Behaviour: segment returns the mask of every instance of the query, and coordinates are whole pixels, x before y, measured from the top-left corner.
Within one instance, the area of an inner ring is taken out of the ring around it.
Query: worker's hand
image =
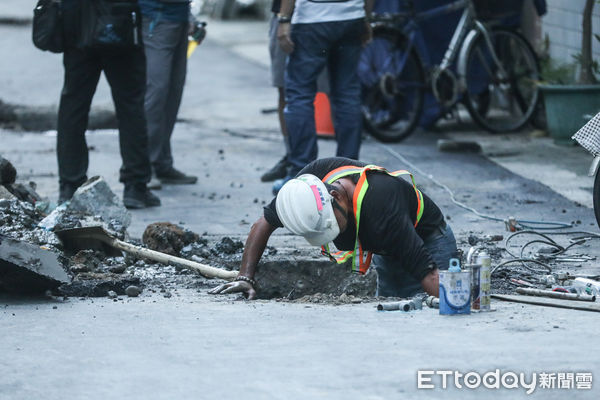
[[[365,29],[362,36],[361,41],[362,39],[362,45],[365,46],[371,42],[373,37],[373,33],[371,25],[369,21],[365,19]]]
[[[277,38],[280,46],[285,53],[289,54],[294,51],[294,44],[291,38],[291,23],[279,23],[277,33]]]
[[[209,294],[217,294],[242,293],[247,299],[252,300],[256,297],[257,293],[252,284],[248,282],[244,281],[235,281],[224,284],[218,286],[208,291]]]

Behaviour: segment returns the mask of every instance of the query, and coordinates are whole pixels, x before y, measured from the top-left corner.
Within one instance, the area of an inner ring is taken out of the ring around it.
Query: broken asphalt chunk
[[[57,254],[34,245],[5,236],[0,234],[0,288],[9,292],[26,294],[43,292],[49,289],[53,289],[62,284],[69,283],[70,279],[58,260]]]

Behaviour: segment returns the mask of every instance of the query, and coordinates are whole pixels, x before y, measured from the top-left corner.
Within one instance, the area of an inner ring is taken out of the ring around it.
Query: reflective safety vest
[[[338,264],[343,263],[352,257],[352,271],[362,274],[366,273],[370,265],[372,257],[372,252],[367,252],[366,259],[358,236],[362,203],[369,186],[367,179],[367,172],[374,171],[385,173],[391,176],[396,177],[403,175],[409,175],[413,185],[417,198],[417,209],[415,227],[418,225],[423,213],[423,196],[416,186],[413,175],[409,172],[405,170],[401,170],[390,172],[383,168],[375,165],[368,165],[364,167],[350,166],[340,167],[328,173],[321,181],[330,184],[344,177],[351,175],[359,175],[359,179],[354,191],[353,198],[353,206],[356,228],[356,236],[354,250],[350,251],[340,251],[333,254],[330,253],[328,244],[322,246],[322,254],[327,256]]]

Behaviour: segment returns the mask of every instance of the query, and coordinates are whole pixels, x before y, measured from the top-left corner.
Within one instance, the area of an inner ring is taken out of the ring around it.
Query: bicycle
[[[371,134],[383,142],[398,142],[409,136],[415,128],[422,114],[425,90],[430,86],[434,96],[444,110],[448,110],[462,102],[473,120],[484,129],[493,132],[503,132],[517,130],[527,124],[536,109],[539,95],[536,83],[540,75],[536,55],[527,40],[517,32],[492,25],[488,19],[505,1],[459,0],[421,12],[415,12],[413,1],[404,1],[407,10],[399,13],[375,15],[372,19],[373,40],[362,52],[358,70],[362,88],[362,108],[364,125]],[[432,65],[428,54],[417,49],[421,21],[460,10],[464,10],[440,64]],[[456,67],[456,74],[451,67]]]

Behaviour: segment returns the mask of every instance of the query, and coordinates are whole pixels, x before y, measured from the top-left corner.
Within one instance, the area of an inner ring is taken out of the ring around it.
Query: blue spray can
[[[449,262],[449,269],[446,271],[439,271],[439,314],[444,315],[470,314],[471,304],[471,272],[468,270],[461,270],[459,259],[452,258]]]

